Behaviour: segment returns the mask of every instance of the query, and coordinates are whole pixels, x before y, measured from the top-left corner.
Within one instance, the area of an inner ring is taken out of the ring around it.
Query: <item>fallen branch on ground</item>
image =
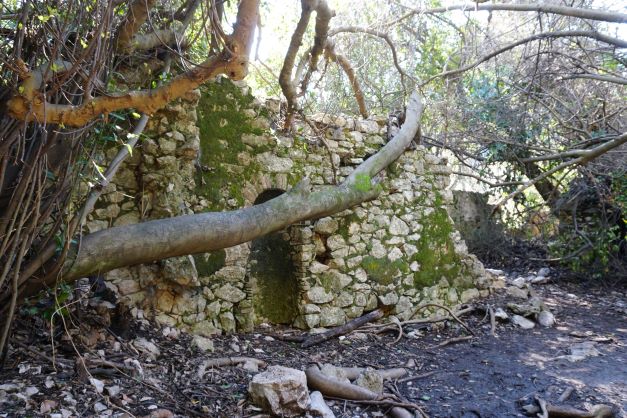
[[[202,364],[206,367],[218,367],[239,365],[240,364],[249,362],[254,363],[259,367],[263,368],[267,366],[265,361],[250,357],[223,357],[221,358],[217,358],[205,360],[206,361]]]
[[[568,406],[562,406],[549,404],[544,402],[546,411],[548,418],[613,418],[618,416],[614,408],[607,405],[595,405],[588,411],[578,409]],[[536,416],[542,412],[541,406],[535,405],[527,405],[522,408],[527,416]]]
[[[322,373],[318,366],[311,366],[306,370],[307,384],[310,389],[317,390],[321,392],[326,397],[331,397],[340,398],[343,400],[379,400],[382,396],[370,390],[326,375]]]
[[[472,336],[464,336],[460,337],[457,337],[446,340],[440,343],[433,346],[429,347],[430,350],[438,348],[440,348],[453,344],[465,341],[467,341],[473,338]]]
[[[382,318],[384,314],[383,309],[377,309],[350,321],[343,325],[331,329],[322,333],[313,335],[309,337],[302,343],[302,347],[305,348],[321,343],[337,336],[346,334],[360,327],[369,322]]]

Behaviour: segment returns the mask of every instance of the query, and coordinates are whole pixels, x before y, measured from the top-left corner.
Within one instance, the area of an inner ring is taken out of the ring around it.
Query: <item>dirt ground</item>
[[[145,320],[128,323],[123,337],[115,336],[111,329],[94,324],[96,315],[82,317],[82,321],[93,325],[76,328],[67,317],[65,328],[61,325],[54,330],[54,346],[45,321],[35,316],[23,316],[19,319],[6,366],[0,373],[0,417],[45,416],[172,416],[249,417],[262,414],[249,400],[247,386],[255,372],[238,367],[205,368],[203,364],[208,357],[247,356],[266,361],[268,365],[283,365],[303,370],[312,363],[328,363],[338,366],[357,366],[378,369],[408,366],[410,380],[387,383],[387,389],[420,406],[429,417],[507,417],[524,416],[521,407],[537,396],[552,404],[561,404],[583,409],[599,404],[612,405],[619,417],[627,415],[627,289],[588,288],[560,281],[533,287],[555,315],[558,324],[551,328],[522,329],[507,322],[497,322],[495,337],[484,307],[505,307],[510,298],[502,291],[488,299],[474,302],[478,309],[462,318],[476,334],[471,339],[444,346],[437,344],[469,334],[454,321],[405,329],[404,336],[396,343],[397,331],[377,335],[359,331],[341,339],[335,339],[304,350],[299,344],[272,337],[287,331],[261,327],[255,333],[214,337],[214,352],[203,353],[191,346],[191,336],[157,328]],[[336,417],[375,417],[384,415],[389,407],[336,400],[328,401]],[[589,341],[594,355],[572,363],[568,357],[573,345]],[[136,350],[129,341],[141,336],[155,344],[146,353]],[[557,400],[570,387],[573,393],[561,403]],[[90,381],[86,368],[94,379]]]

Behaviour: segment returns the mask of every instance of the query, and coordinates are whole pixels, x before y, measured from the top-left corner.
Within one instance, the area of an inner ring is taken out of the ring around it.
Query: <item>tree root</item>
[[[346,400],[377,400],[381,399],[381,395],[362,387],[342,381],[336,378],[328,376],[322,373],[318,366],[311,366],[306,371],[308,388],[319,391],[325,396],[339,398]]]

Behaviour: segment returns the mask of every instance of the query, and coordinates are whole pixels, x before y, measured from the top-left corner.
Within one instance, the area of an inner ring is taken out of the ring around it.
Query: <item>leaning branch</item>
[[[428,15],[444,13],[449,11],[460,10],[467,12],[480,11],[501,11],[538,12],[556,14],[584,19],[618,23],[627,23],[627,14],[603,10],[578,8],[541,3],[521,4],[491,4],[465,3],[450,6],[427,9],[418,9],[412,10],[399,18],[386,24],[385,26],[391,26],[414,15]]]
[[[477,60],[467,65],[460,68],[439,73],[431,77],[422,83],[420,87],[424,87],[436,78],[449,77],[467,71],[476,67],[482,63],[487,61],[507,51],[515,48],[526,43],[538,40],[551,38],[572,37],[586,37],[598,40],[598,41],[610,44],[620,48],[627,48],[627,41],[601,34],[595,31],[572,30],[574,31],[566,31],[544,32],[532,35],[509,44],[497,50],[483,56]]]
[[[521,185],[518,189],[502,199],[494,206],[493,213],[505,202],[517,196],[530,187],[553,174],[570,166],[579,165],[584,165],[613,149],[618,147],[627,142],[627,132],[617,137],[613,140],[591,149],[579,154],[579,157],[562,163],[543,173]]]
[[[409,101],[406,121],[396,136],[377,153],[363,163],[339,186],[327,186],[311,191],[307,181],[302,182],[288,192],[266,203],[230,212],[211,212],[177,217],[106,229],[84,236],[78,252],[72,260],[68,260],[63,272],[64,279],[69,280],[97,272],[102,273],[116,268],[150,262],[165,258],[205,252],[237,245],[278,230],[296,222],[330,215],[375,198],[382,188],[372,180],[369,187],[364,187],[365,180],[370,180],[400,156],[411,142],[417,132],[423,107],[417,93],[413,93]]]
[[[325,49],[325,56],[329,59],[336,62],[346,74],[349,80],[351,87],[352,88],[361,114],[363,118],[368,118],[368,113],[363,93],[358,79],[352,66],[347,58],[335,51],[333,41],[328,40]]]
[[[156,3],[156,0],[135,0],[130,7],[128,12],[125,18],[116,32],[116,49],[123,51],[131,49],[131,42],[142,25],[146,22],[149,13]]]
[[[396,48],[389,35],[385,32],[379,31],[372,29],[353,26],[346,27],[341,27],[335,28],[329,32],[329,36],[333,36],[339,33],[362,33],[383,39],[389,46],[392,56],[394,65],[399,73],[401,78],[401,83],[404,89],[405,87],[405,77],[416,81],[412,76],[408,75],[401,67],[398,58]]]
[[[298,24],[292,35],[289,46],[284,59],[282,68],[279,75],[279,83],[283,93],[287,101],[287,109],[286,128],[290,126],[294,111],[296,107],[296,90],[294,82],[292,78],[292,74],[297,54],[302,44],[304,34],[308,26],[311,15],[315,5],[309,0],[301,0],[302,7],[301,14]]]
[[[235,27],[228,44],[222,54],[208,58],[204,63],[176,77],[168,84],[153,90],[141,90],[93,98],[79,105],[66,105],[47,102],[45,96],[39,90],[43,83],[42,77],[35,72],[22,67],[23,84],[20,89],[21,93],[11,98],[7,103],[8,115],[20,120],[59,124],[67,126],[79,127],[100,116],[122,109],[132,108],[149,115],[162,108],[172,100],[182,97],[190,91],[221,74],[225,74],[235,80],[243,79],[247,74],[247,65],[258,15],[258,0],[243,0],[239,7]]]

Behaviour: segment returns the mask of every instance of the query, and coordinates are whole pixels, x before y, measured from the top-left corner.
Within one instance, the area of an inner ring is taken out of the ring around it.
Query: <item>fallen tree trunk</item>
[[[69,257],[62,272],[63,280],[69,281],[92,274],[101,274],[116,268],[151,262],[165,258],[206,252],[238,245],[283,228],[299,221],[327,216],[375,198],[382,189],[374,177],[402,154],[413,139],[418,129],[423,107],[418,94],[414,91],[409,101],[406,121],[395,137],[376,153],[360,165],[339,186],[324,186],[312,191],[307,180],[302,181],[287,193],[262,204],[230,212],[214,212],[189,215],[106,229],[82,237],[80,246],[73,257]],[[22,297],[41,290],[42,282],[29,283],[27,277],[21,277]]]
[[[304,349],[323,342],[335,337],[346,334],[360,327],[365,324],[383,317],[384,313],[382,309],[377,309],[352,320],[343,325],[331,329],[325,332],[319,334],[315,334],[307,338],[301,345]]]

